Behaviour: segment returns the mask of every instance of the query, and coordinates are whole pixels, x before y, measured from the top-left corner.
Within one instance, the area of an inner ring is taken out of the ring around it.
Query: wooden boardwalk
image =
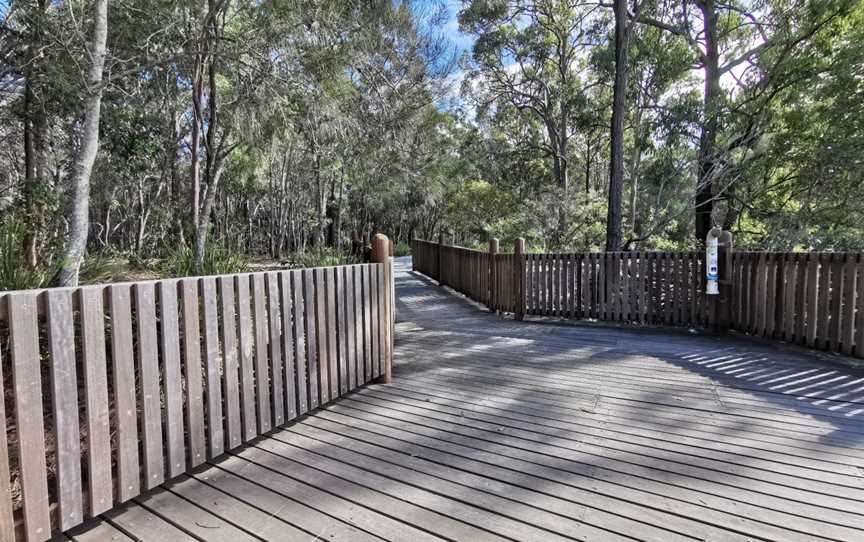
[[[370,385],[204,468],[68,534],[73,540],[207,540],[233,542],[248,540],[532,540],[693,540],[864,541],[864,372],[824,363],[814,355],[740,340],[609,328],[514,322],[485,312],[407,269],[405,261],[396,260],[397,344],[393,386]]]

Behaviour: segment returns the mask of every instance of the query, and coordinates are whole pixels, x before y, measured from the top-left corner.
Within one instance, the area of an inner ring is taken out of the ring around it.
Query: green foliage
[[[310,250],[291,254],[288,261],[291,267],[302,268],[325,267],[344,265],[358,262],[347,253],[340,250],[330,248],[326,248],[321,250]]]
[[[30,269],[24,258],[22,247],[25,231],[25,225],[14,217],[7,215],[0,223],[0,291],[7,290],[18,290],[43,288],[51,278],[51,273],[47,270],[42,268]]]
[[[495,186],[484,180],[474,180],[466,182],[447,196],[446,221],[461,233],[473,235],[483,240],[488,239],[493,228],[506,219],[515,209],[515,197],[509,192]]]
[[[411,256],[411,247],[410,243],[404,241],[400,241],[394,244],[394,256],[396,257]]]
[[[201,276],[220,275],[241,273],[247,270],[248,262],[245,255],[211,244],[206,249],[204,253],[204,260],[201,269],[197,269],[194,260],[194,249],[190,247],[180,247],[176,249],[166,249],[166,256],[160,268],[165,276],[172,277]]]

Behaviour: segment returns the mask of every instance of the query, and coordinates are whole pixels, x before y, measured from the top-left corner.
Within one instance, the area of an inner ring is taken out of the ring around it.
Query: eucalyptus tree
[[[693,0],[685,2],[667,2],[660,6],[655,14],[640,14],[636,20],[669,32],[686,43],[697,58],[696,66],[703,74],[703,101],[698,150],[698,174],[695,192],[695,239],[701,242],[718,219],[713,216],[716,201],[733,197],[739,177],[737,162],[744,156],[748,156],[758,144],[765,127],[764,116],[791,74],[788,69],[807,43],[824,30],[831,21],[847,12],[854,1],[832,0],[815,2],[754,0],[749,1],[717,2],[713,0]],[[727,227],[735,216],[735,212],[726,214],[725,220]]]
[[[95,0],[93,4],[92,23],[92,33],[88,50],[89,65],[87,69],[85,91],[83,102],[83,124],[79,144],[72,166],[73,171],[69,217],[70,230],[64,251],[58,276],[58,283],[62,286],[74,286],[78,284],[80,267],[86,250],[89,231],[90,177],[99,147],[99,130],[103,84],[103,70],[105,63],[108,28],[108,0]]]
[[[580,126],[580,117],[587,106],[586,89],[594,83],[580,73],[587,49],[598,42],[602,27],[599,12],[602,6],[571,0],[547,0],[499,2],[467,1],[459,17],[461,28],[477,37],[473,52],[469,81],[481,90],[478,102],[481,111],[493,107],[510,107],[537,118],[546,130],[539,149],[551,159],[554,184],[560,189],[562,198],[569,198],[571,147],[571,140]],[[559,223],[557,237],[561,238],[567,230],[566,205],[558,205]]]

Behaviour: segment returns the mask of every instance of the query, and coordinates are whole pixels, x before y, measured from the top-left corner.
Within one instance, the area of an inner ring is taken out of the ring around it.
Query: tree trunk
[[[714,0],[699,0],[697,4],[702,13],[704,24],[703,33],[705,38],[704,73],[704,117],[700,136],[698,181],[695,200],[695,238],[698,243],[704,243],[707,235],[712,227],[713,195],[716,161],[716,141],[718,128],[721,96],[717,26],[717,17]]]
[[[200,179],[200,156],[201,128],[203,120],[203,110],[202,106],[203,96],[203,75],[205,59],[200,53],[196,62],[195,73],[193,79],[193,112],[190,148],[190,168],[192,196],[192,210],[191,218],[193,231],[197,231],[199,223],[200,199],[201,184]]]
[[[99,147],[99,127],[103,86],[102,81],[106,53],[108,0],[95,0],[93,35],[89,53],[91,61],[88,72],[83,127],[80,146],[73,165],[73,175],[72,198],[69,218],[70,230],[58,279],[60,286],[77,286],[80,268],[87,243],[89,219],[90,177]]]
[[[622,208],[624,173],[624,122],[626,114],[626,99],[628,70],[627,49],[628,45],[627,0],[614,0],[615,24],[615,72],[613,92],[613,105],[611,123],[611,146],[606,237],[606,251],[619,251],[621,247],[622,233]]]
[[[23,188],[24,202],[24,219],[26,223],[22,248],[27,266],[32,270],[39,265],[38,245],[40,235],[44,226],[44,215],[39,194],[39,187],[45,180],[45,141],[46,123],[45,114],[36,99],[36,94],[34,90],[42,76],[41,70],[42,60],[36,54],[42,47],[43,39],[42,22],[46,8],[46,0],[39,0],[36,4],[36,13],[32,16],[31,29],[27,46],[24,98],[23,125],[25,180]]]

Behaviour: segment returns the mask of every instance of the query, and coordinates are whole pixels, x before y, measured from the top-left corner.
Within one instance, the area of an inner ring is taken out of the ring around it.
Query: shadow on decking
[[[430,353],[445,361],[449,370],[463,371],[463,381],[484,388],[513,385],[508,379],[490,379],[486,372],[493,372],[503,366],[488,358],[500,354],[521,356],[518,363],[533,374],[533,378],[561,378],[561,372],[571,371],[609,369],[617,365],[629,366],[647,357],[684,370],[699,377],[698,382],[684,382],[659,374],[650,380],[654,391],[632,389],[626,399],[649,405],[681,406],[699,411],[734,414],[739,424],[748,425],[747,417],[779,419],[785,411],[792,410],[831,428],[800,424],[798,430],[825,443],[836,443],[848,446],[864,441],[864,371],[830,364],[804,352],[793,352],[737,337],[732,338],[692,336],[615,328],[555,326],[499,318],[481,310],[477,304],[459,296],[447,295],[437,288],[430,294],[430,289],[435,283],[419,273],[407,273],[396,279],[399,304],[397,312],[407,311],[409,320],[421,328],[430,341],[440,341],[447,354],[430,347]],[[434,363],[398,368],[406,374],[441,371]],[[602,385],[610,379],[612,384],[628,375],[625,368],[619,377],[604,375],[594,393],[599,396],[610,394]],[[645,408],[643,415],[634,417],[633,423],[650,422],[652,408]],[[791,427],[802,420],[776,420]],[[706,391],[714,397],[713,404],[703,402]],[[657,397],[675,398],[672,404]],[[466,373],[480,370],[481,374],[473,376]],[[701,404],[694,401],[703,395]],[[417,305],[428,305],[418,311]]]

